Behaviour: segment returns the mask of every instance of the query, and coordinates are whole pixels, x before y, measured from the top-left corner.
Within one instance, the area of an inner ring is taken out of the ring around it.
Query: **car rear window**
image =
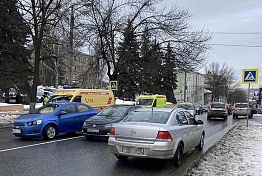
[[[212,105],[211,103],[211,108],[225,108],[225,104],[219,103],[213,103]]]
[[[168,121],[170,114],[170,112],[160,111],[137,111],[130,113],[124,120],[124,122],[140,122],[157,123],[164,124]]]
[[[125,116],[130,107],[120,106],[110,106],[112,107],[108,107],[104,109],[97,114],[99,116],[117,117],[121,117]]]
[[[235,107],[238,108],[247,108],[249,106],[246,104],[236,104]]]
[[[194,110],[194,106],[191,104],[180,104],[176,107],[178,108],[182,108],[188,110]]]

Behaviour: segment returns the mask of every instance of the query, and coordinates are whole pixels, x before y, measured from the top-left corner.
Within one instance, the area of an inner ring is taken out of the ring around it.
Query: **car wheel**
[[[200,151],[203,149],[204,145],[204,133],[202,133],[199,144],[196,148],[199,152]]]
[[[176,167],[179,167],[181,165],[183,153],[183,147],[181,143],[179,143],[174,157],[174,163]]]
[[[86,135],[85,134],[85,138],[88,140],[93,140],[92,136]]]
[[[115,155],[118,160],[126,161],[128,158],[128,156],[119,155]]]
[[[44,133],[44,138],[47,139],[54,139],[55,138],[57,134],[57,130],[55,126],[53,125],[49,125],[45,128]]]

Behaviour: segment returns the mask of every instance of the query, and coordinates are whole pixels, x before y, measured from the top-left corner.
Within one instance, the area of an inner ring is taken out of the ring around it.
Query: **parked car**
[[[212,102],[210,105],[208,112],[207,117],[208,120],[214,117],[224,118],[224,120],[226,120],[228,116],[228,109],[225,103],[221,102]]]
[[[96,115],[86,120],[85,121],[83,125],[82,131],[83,133],[86,137],[88,139],[92,137],[109,137],[110,130],[112,126],[116,123],[120,122],[124,118],[131,112],[139,108],[139,106],[125,105],[114,105],[106,108],[101,111]]]
[[[262,114],[262,105],[258,105],[257,109],[257,113],[260,114]]]
[[[202,106],[198,104],[194,104],[195,108],[196,114],[199,114],[197,115],[203,114],[203,110]]]
[[[233,112],[233,118],[238,118],[240,116],[247,116],[248,114],[249,118],[252,118],[253,116],[251,108],[248,106],[248,103],[237,103],[234,105]]]
[[[177,108],[181,108],[186,109],[189,113],[190,111],[191,115],[195,117],[196,113],[196,111],[195,107],[193,103],[182,103],[178,105],[177,104]]]
[[[47,139],[51,139],[55,138],[59,134],[72,132],[81,131],[82,129],[83,123],[86,119],[96,115],[98,111],[90,106],[85,104],[79,103],[64,103],[62,104],[56,103],[54,104],[49,104],[38,109],[33,113],[22,115],[15,119],[13,125],[12,132],[15,136],[20,137],[43,137]]]
[[[196,121],[194,117],[190,113],[183,109],[177,108],[141,108],[132,112],[121,122],[114,125],[113,126],[110,131],[110,136],[108,141],[108,145],[111,152],[120,160],[128,159],[129,156],[145,158],[168,159],[174,159],[175,166],[180,166],[183,154],[191,150],[196,147],[198,150],[202,150],[204,145],[204,138],[205,134],[203,126],[203,121],[200,120]]]

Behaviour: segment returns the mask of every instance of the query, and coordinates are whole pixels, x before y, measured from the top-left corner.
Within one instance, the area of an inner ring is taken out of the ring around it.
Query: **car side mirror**
[[[198,120],[197,123],[199,125],[203,125],[204,123],[202,120]]]
[[[67,114],[67,112],[63,110],[60,111],[55,114],[58,116],[59,116]]]

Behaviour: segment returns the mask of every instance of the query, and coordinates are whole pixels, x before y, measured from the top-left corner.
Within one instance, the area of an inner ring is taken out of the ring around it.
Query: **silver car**
[[[109,149],[118,159],[123,160],[128,158],[129,156],[146,158],[169,159],[174,159],[175,166],[180,166],[183,154],[195,148],[199,150],[203,150],[205,131],[204,133],[203,120],[196,121],[195,119],[187,110],[178,108],[145,108],[136,110],[131,113],[121,122],[113,126],[110,131],[110,136],[108,142]]]

